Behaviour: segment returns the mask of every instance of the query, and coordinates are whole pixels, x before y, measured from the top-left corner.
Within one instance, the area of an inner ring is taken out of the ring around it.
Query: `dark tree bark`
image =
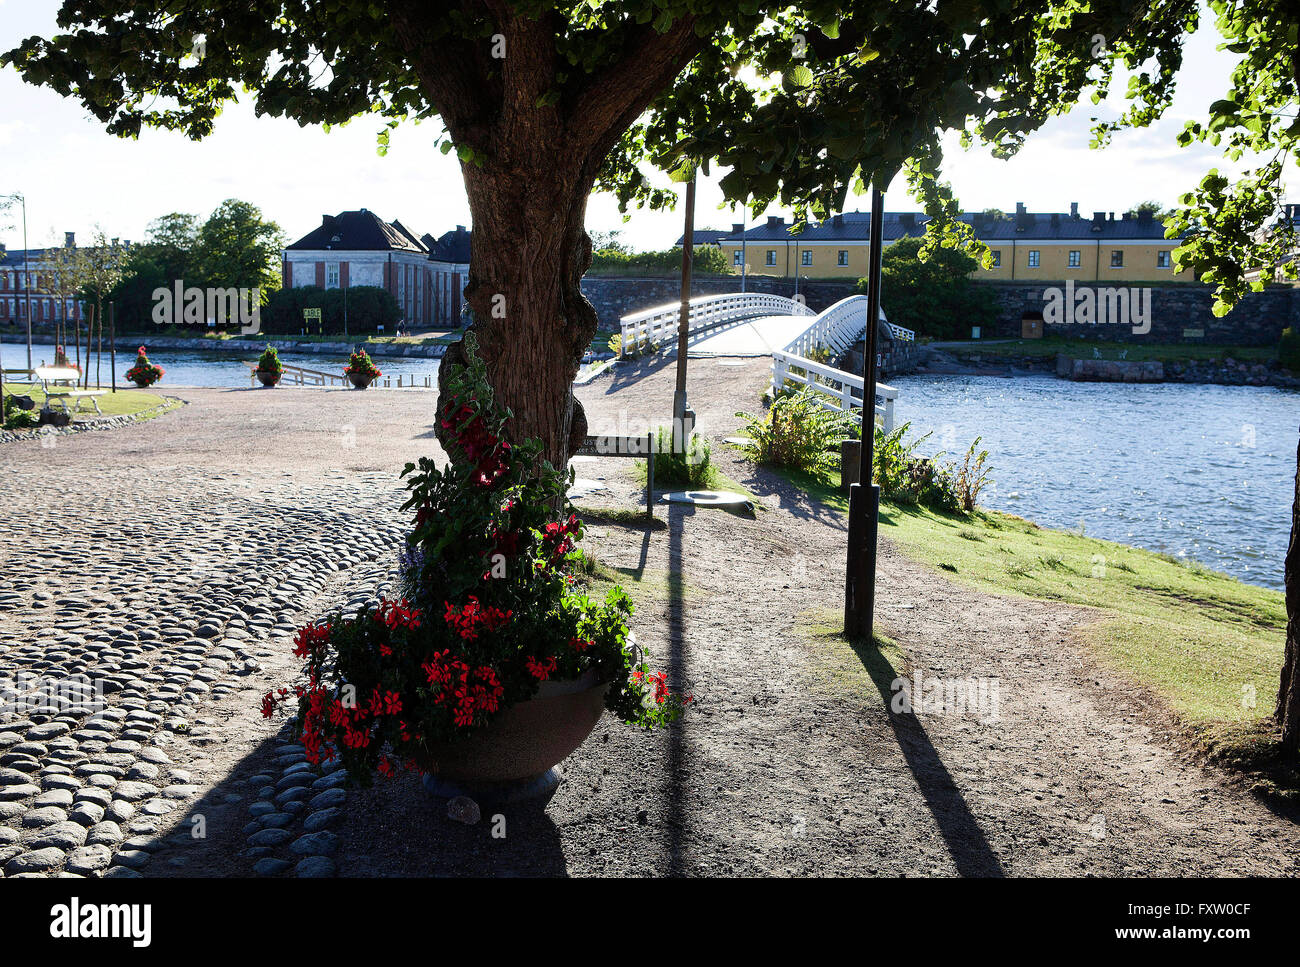
[[[496,398],[514,413],[509,432],[516,441],[535,437],[543,442],[543,457],[562,468],[588,431],[585,416],[571,389],[582,355],[597,329],[597,315],[580,291],[580,281],[591,261],[591,244],[584,227],[586,203],[605,158],[629,125],[690,61],[702,45],[689,18],[660,35],[648,25],[629,36],[624,57],[576,90],[565,90],[558,103],[547,97],[556,87],[555,35],[563,26],[552,14],[528,20],[502,4],[492,8],[506,44],[506,57],[493,60],[489,41],[460,45],[424,42],[418,4],[395,13],[398,34],[419,65],[420,81],[457,144],[475,153],[461,165],[474,228],[470,268],[464,295],[475,315],[472,323]],[[443,357],[438,384],[463,358],[458,344]]]
[[[1288,550],[1285,561],[1285,596],[1288,618],[1284,653],[1275,718],[1281,730],[1282,746],[1285,753],[1293,757],[1300,753],[1300,443],[1297,447],[1297,469],[1292,510],[1292,526]]]

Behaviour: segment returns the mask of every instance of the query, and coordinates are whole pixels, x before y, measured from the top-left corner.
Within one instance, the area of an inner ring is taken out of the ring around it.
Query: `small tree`
[[[970,276],[980,265],[972,255],[955,248],[938,248],[927,258],[922,257],[922,240],[918,238],[903,238],[887,247],[882,255],[882,305],[890,321],[932,338],[954,338],[974,325],[990,326],[996,319],[996,299],[989,289],[974,282]],[[858,282],[857,291],[866,293],[867,279]]]

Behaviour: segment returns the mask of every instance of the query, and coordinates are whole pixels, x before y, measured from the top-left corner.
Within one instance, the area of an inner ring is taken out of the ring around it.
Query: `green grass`
[[[664,492],[675,487],[693,490],[706,489],[739,493],[746,496],[759,507],[758,498],[742,484],[724,473],[712,464],[707,468],[706,480],[703,485],[684,484],[671,479],[665,480],[659,464],[656,465],[656,492]],[[641,486],[645,486],[647,479],[647,466],[645,461],[638,460],[634,463],[636,478]]]
[[[922,508],[881,503],[880,532],[912,558],[942,570],[948,578],[980,590],[1091,607],[1096,615],[1080,633],[1097,660],[1150,690],[1182,723],[1200,750],[1247,773],[1258,791],[1286,795],[1287,788],[1300,789],[1300,772],[1276,763],[1276,735],[1269,718],[1275,705],[1287,615],[1282,592],[1245,584],[1192,561],[1086,536],[1078,532],[1044,528],[1013,515],[989,511],[950,516]],[[826,505],[847,512],[847,497],[838,491],[838,475],[783,474]]]
[[[135,414],[166,402],[163,397],[155,393],[141,390],[124,390],[120,389],[116,392],[107,392],[96,398],[103,416],[118,416]],[[45,395],[40,386],[5,383],[6,394],[14,392],[18,395],[30,396],[36,403],[38,409],[44,406]],[[82,420],[98,416],[91,407],[76,414],[77,419]],[[51,395],[56,397],[62,394],[56,389]]]
[[[1097,350],[1103,359],[1118,360],[1121,352],[1127,351],[1126,359],[1130,361],[1158,360],[1164,362],[1177,362],[1233,359],[1239,362],[1267,362],[1277,358],[1276,347],[1251,347],[1200,345],[1196,344],[1152,345],[1134,342],[1129,343],[1066,339],[1061,337],[1046,336],[1041,339],[1024,339],[986,343],[975,341],[962,345],[959,351],[991,356],[1054,356],[1058,353],[1080,358],[1093,358],[1093,349]]]

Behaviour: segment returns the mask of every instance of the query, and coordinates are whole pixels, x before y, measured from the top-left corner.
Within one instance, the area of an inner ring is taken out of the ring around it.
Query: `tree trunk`
[[[474,313],[469,331],[477,337],[496,399],[515,414],[508,428],[512,440],[540,439],[545,460],[562,469],[587,433],[585,414],[571,389],[584,352],[597,328],[596,312],[580,291],[580,281],[591,261],[591,245],[584,228],[586,203],[595,175],[560,157],[542,140],[526,147],[534,154],[531,164],[522,164],[516,156],[479,168],[469,163],[463,167],[473,222],[473,239],[469,275],[464,295]],[[464,359],[458,342],[445,355],[439,371],[440,389],[450,369]]]
[[[1288,618],[1284,653],[1275,718],[1281,729],[1283,751],[1293,758],[1300,753],[1300,443],[1297,447],[1297,468],[1292,513],[1292,526],[1288,550],[1285,561],[1285,596]]]

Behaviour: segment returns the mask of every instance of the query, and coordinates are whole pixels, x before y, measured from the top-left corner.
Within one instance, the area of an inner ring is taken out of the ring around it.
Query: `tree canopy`
[[[2,57],[29,80],[78,99],[113,133],[134,137],[145,124],[178,130],[198,139],[209,132],[223,104],[246,90],[259,112],[327,126],[374,114],[387,126],[439,116],[447,129],[442,148],[477,166],[511,158],[512,144],[538,115],[564,134],[572,153],[597,156],[599,182],[626,203],[667,204],[672,196],[650,184],[642,163],[675,173],[698,160],[729,167],[721,182],[728,198],[761,210],[772,200],[818,216],[842,208],[846,191],[905,172],[932,215],[950,207],[938,183],[940,132],[957,128],[1009,155],[1043,120],[1070,107],[1089,84],[1104,93],[1119,66],[1142,70],[1127,92],[1134,104],[1122,123],[1149,123],[1167,106],[1185,35],[1198,24],[1195,0],[1140,4],[1131,0],[949,3],[815,0],[802,4],[684,0],[519,0],[464,0],[446,5],[278,3],[260,13],[237,0],[169,7],[133,0],[66,0],[59,14],[60,35],[30,38]],[[1249,17],[1229,17],[1229,26],[1274,18],[1260,2]]]

